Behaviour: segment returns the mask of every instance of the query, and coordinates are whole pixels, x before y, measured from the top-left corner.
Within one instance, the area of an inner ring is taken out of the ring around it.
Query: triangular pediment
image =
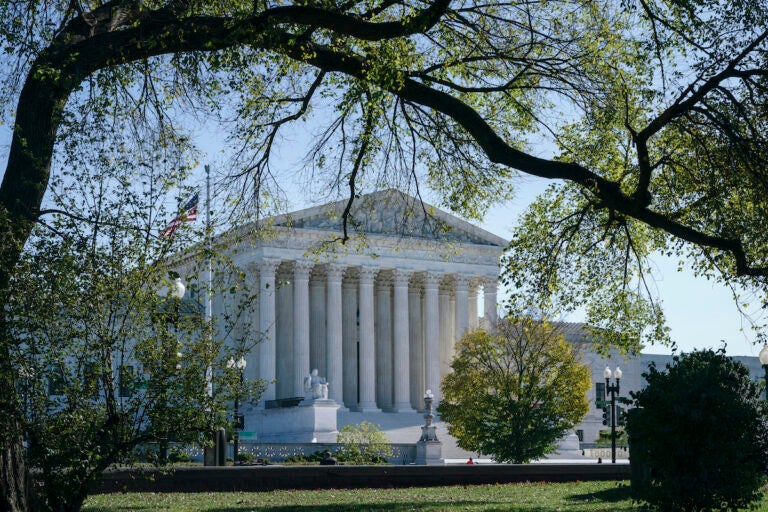
[[[347,232],[360,234],[416,238],[449,242],[501,247],[506,247],[507,241],[462,219],[438,209],[400,191],[390,189],[361,196],[355,199],[351,207]],[[287,227],[298,230],[316,230],[334,232],[342,232],[342,215],[349,201],[343,200],[279,216],[273,219],[272,225]]]

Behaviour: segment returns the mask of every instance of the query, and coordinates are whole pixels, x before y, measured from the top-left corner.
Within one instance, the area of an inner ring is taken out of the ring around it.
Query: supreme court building
[[[270,382],[258,406],[245,411],[245,429],[259,431],[258,411],[296,405],[296,398],[305,396],[305,378],[313,368],[328,381],[328,397],[341,412],[411,412],[423,409],[424,390],[431,389],[439,403],[440,379],[448,372],[456,341],[468,330],[496,319],[499,259],[507,241],[473,225],[392,189],[355,198],[349,224],[350,240],[344,245],[328,243],[342,236],[342,216],[346,200],[270,218],[267,237],[248,237],[249,227],[240,228],[239,247],[230,246],[234,264],[245,270],[246,279],[258,292],[249,319],[261,341],[246,355],[246,378],[261,378]],[[224,307],[214,295],[213,312],[214,320]]]

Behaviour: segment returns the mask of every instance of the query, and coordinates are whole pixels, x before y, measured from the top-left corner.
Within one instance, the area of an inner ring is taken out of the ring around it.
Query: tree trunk
[[[0,188],[0,491],[0,511],[25,512],[30,509],[30,478],[25,461],[22,426],[22,410],[15,384],[15,374],[11,363],[12,347],[18,344],[5,315],[10,294],[11,276],[36,222],[41,202],[47,187],[54,142],[60,114],[70,91],[56,81],[47,79],[38,72],[41,68],[35,63],[20,94],[15,125],[6,169]]]
[[[26,512],[29,508],[29,477],[25,457],[25,449],[22,436],[22,425],[17,414],[20,410],[10,360],[10,355],[7,343],[3,343],[0,349],[0,402],[0,426],[2,433],[0,440],[0,510],[11,512]],[[3,340],[7,339],[6,323],[0,320],[0,327],[3,331],[1,335]]]
[[[20,435],[4,436],[0,440],[4,444],[0,455],[0,484],[2,491],[0,498],[0,509],[12,512],[26,512],[29,508],[29,479],[25,459],[25,449]]]

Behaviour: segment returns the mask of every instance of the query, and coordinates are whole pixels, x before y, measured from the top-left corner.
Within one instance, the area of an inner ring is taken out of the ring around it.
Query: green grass
[[[520,484],[418,488],[303,491],[275,491],[259,493],[135,493],[91,496],[83,509],[90,512],[159,511],[207,511],[211,512],[264,511],[286,512],[291,511],[324,512],[349,511],[441,511],[532,512],[565,511],[604,512],[639,510],[630,500],[628,483],[608,481],[547,484]],[[768,500],[764,499],[759,510],[768,511]]]
[[[132,493],[121,495],[103,495],[90,497],[84,510],[91,511],[161,510],[168,511],[272,511],[283,512],[301,510],[326,512],[339,511],[523,511],[527,512],[553,510],[596,511],[632,510],[626,484],[617,485],[614,481],[565,484],[534,484],[434,487],[426,488],[301,491],[276,491],[260,493],[180,493],[176,494]]]

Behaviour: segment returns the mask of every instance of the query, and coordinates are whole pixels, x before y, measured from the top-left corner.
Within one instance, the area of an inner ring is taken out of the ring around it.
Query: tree
[[[436,409],[461,448],[490,455],[498,462],[526,463],[553,451],[556,442],[578,423],[588,410],[586,393],[591,385],[589,369],[581,363],[576,349],[564,340],[564,336],[550,324],[523,317],[506,319],[499,322],[494,332],[479,330],[466,334],[457,346],[457,354],[451,365],[453,371],[444,377],[441,386],[443,397]]]
[[[635,498],[646,501],[657,510],[701,511],[710,510],[735,510],[747,507],[761,496],[768,464],[768,422],[766,418],[766,404],[759,392],[759,385],[750,379],[749,371],[744,365],[726,356],[724,350],[713,351],[709,349],[674,357],[672,364],[661,370],[652,365],[644,375],[648,386],[633,396],[637,408],[631,411],[627,425],[632,463],[647,473],[644,479],[633,479],[632,485]]]
[[[69,215],[53,215],[34,231],[12,281],[12,300],[6,305],[13,334],[23,342],[13,348],[11,361],[22,377],[18,390],[24,404],[22,430],[28,446],[28,461],[36,470],[32,501],[35,510],[77,511],[102,470],[115,463],[134,463],[141,449],[159,464],[166,464],[168,442],[201,445],[215,428],[224,426],[229,401],[236,391],[242,401],[253,403],[264,389],[261,381],[249,381],[242,390],[238,374],[227,370],[224,361],[235,352],[246,353],[257,339],[242,330],[227,337],[213,336],[199,299],[205,296],[204,287],[193,278],[200,262],[189,258],[183,265],[169,253],[188,241],[189,230],[179,229],[173,239],[149,236],[145,218],[161,204],[166,192],[145,184],[120,182],[121,172],[104,167],[94,171],[86,167],[72,173],[74,179],[57,191],[57,205]],[[173,268],[186,270],[188,292],[184,300],[159,291],[165,281],[166,293],[175,275]],[[92,189],[104,191],[93,195],[75,193],[75,189]],[[229,275],[238,276],[236,269],[227,268]]]
[[[230,165],[243,208],[262,208],[264,190],[275,178],[270,161],[285,126],[315,117],[322,125],[308,155],[314,177],[326,176],[318,188],[348,194],[350,206],[362,188],[389,184],[433,186],[448,207],[468,216],[479,216],[492,198],[508,197],[516,172],[562,181],[538,207],[514,245],[507,280],[532,298],[569,308],[588,306],[593,324],[639,329],[638,315],[654,320],[654,336],[664,336],[661,311],[643,283],[649,254],[654,250],[688,257],[698,273],[762,292],[768,270],[765,231],[765,73],[766,11],[757,0],[690,2],[671,0],[515,3],[385,1],[272,3],[237,0],[60,1],[22,0],[0,4],[0,37],[5,67],[0,95],[13,135],[0,193],[0,302],[7,303],[11,273],[35,224],[39,221],[55,154],[85,148],[88,141],[125,139],[116,148],[139,146],[150,140],[176,151],[185,166],[197,157],[185,122],[202,118],[218,121],[230,131],[234,157]],[[26,509],[19,397],[12,393],[0,395],[2,509]],[[16,341],[0,316],[0,388],[14,389],[17,372],[6,361]],[[580,260],[582,266],[614,260],[616,273],[586,272],[569,281],[567,269]],[[556,145],[558,156],[544,159],[533,142],[537,132]],[[151,166],[156,162],[143,156],[133,163]],[[609,305],[619,305],[622,314],[611,316]],[[93,129],[108,118],[107,131]]]

